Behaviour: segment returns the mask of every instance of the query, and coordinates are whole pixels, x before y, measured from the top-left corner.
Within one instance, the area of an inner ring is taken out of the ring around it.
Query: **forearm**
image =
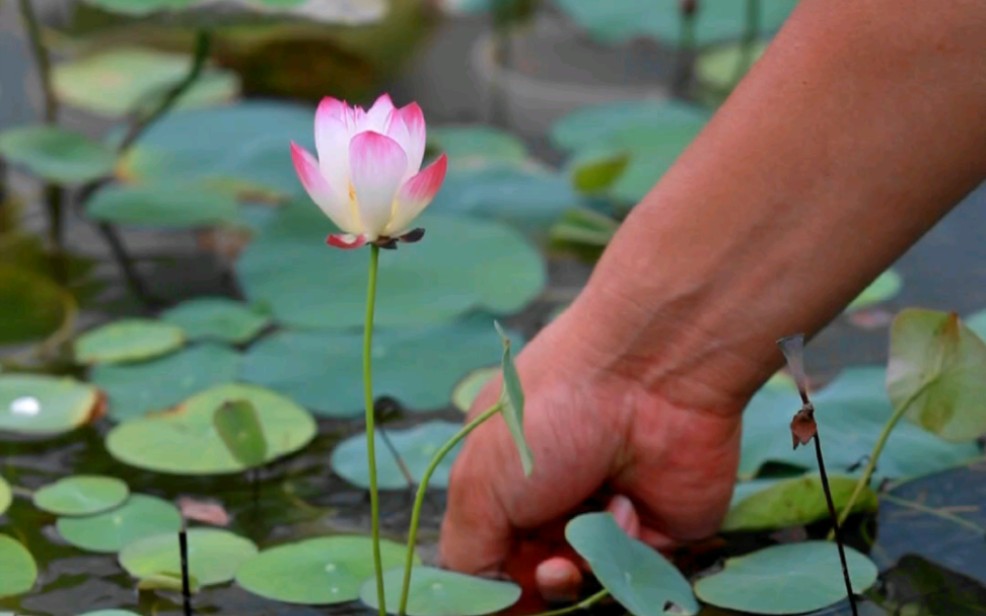
[[[799,331],[814,333],[830,320],[873,278],[914,242],[986,175],[986,3],[981,0],[938,2],[922,0],[804,0],[769,50],[690,148],[627,219],[568,317],[582,324],[579,343],[603,369],[621,373],[671,399],[701,400],[710,408],[730,408],[750,393],[782,362],[773,344],[779,336]]]

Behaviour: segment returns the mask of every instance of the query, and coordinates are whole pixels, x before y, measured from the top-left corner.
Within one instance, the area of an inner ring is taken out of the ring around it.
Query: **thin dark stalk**
[[[674,75],[672,85],[672,95],[681,99],[687,95],[692,79],[692,73],[696,47],[695,34],[695,19],[698,8],[696,0],[681,0],[680,7],[680,28],[678,45],[676,51]]]
[[[384,429],[381,426],[378,430],[379,435],[393,457],[401,473],[407,482],[409,488],[413,488],[415,484],[414,479],[406,463],[392,442]]]
[[[833,527],[833,531],[839,554],[845,585],[853,616],[858,616],[858,611],[849,573],[838,515],[835,508],[824,463],[820,438],[817,431],[813,437],[821,481]]]
[[[185,616],[192,616],[191,597],[188,558],[187,532],[184,526],[179,532],[180,563],[181,567],[183,610]]]
[[[109,247],[114,258],[120,268],[126,282],[132,293],[147,307],[152,307],[160,302],[150,295],[142,279],[138,273],[136,267],[115,227],[107,223],[98,223],[97,229]]]

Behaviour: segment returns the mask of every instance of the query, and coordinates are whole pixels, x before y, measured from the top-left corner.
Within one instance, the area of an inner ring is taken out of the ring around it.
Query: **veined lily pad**
[[[774,482],[737,500],[734,495],[734,502],[721,527],[723,532],[754,531],[780,528],[811,523],[830,516],[819,476],[812,475]],[[857,478],[845,476],[829,476],[829,482],[835,509],[841,512],[857,484]],[[854,505],[853,512],[873,512],[878,508],[878,497],[873,490],[867,488]]]
[[[355,536],[332,536],[315,538],[267,549],[245,563],[236,571],[236,582],[250,592],[273,600],[312,605],[336,604],[358,599],[361,584],[373,575],[372,541],[369,537]],[[383,567],[388,568],[403,564],[407,546],[384,540],[380,544]]]
[[[881,274],[855,299],[847,306],[847,311],[851,311],[861,309],[891,299],[899,293],[903,283],[901,276],[895,270],[887,270]]]
[[[99,190],[86,205],[88,216],[95,220],[110,223],[151,228],[178,229],[196,228],[235,223],[239,216],[238,203],[233,195],[198,185],[185,185],[162,183],[131,186],[114,185]]]
[[[10,487],[4,478],[0,475],[0,515],[3,515],[9,507],[12,501],[12,495]]]
[[[203,528],[187,530],[189,573],[196,578],[200,586],[206,586],[225,583],[233,579],[237,569],[241,564],[257,554],[257,547],[250,541],[226,530]],[[144,538],[128,544],[119,554],[119,563],[133,577],[143,579],[155,574],[181,572],[181,566],[178,533],[168,533]]]
[[[834,543],[819,541],[811,541],[773,546],[744,556],[727,559],[723,571],[700,579],[695,585],[695,593],[704,601],[720,607],[759,614],[789,614],[809,612],[826,607],[846,598],[846,590],[837,549]],[[862,593],[877,580],[877,568],[867,557],[846,546],[846,556],[854,593]]]
[[[498,613],[516,603],[522,593],[520,587],[513,583],[477,577],[426,566],[417,566],[412,569],[407,608],[407,616],[476,616]],[[400,599],[404,569],[398,568],[384,572],[385,598],[388,613],[396,614]],[[368,579],[361,587],[360,598],[364,604],[376,610],[379,606],[375,579]]]
[[[487,125],[475,125],[443,126],[428,128],[428,145],[435,150],[447,154],[450,165],[454,168],[472,168],[481,167],[491,164],[507,164],[521,166],[526,160],[528,155],[524,143],[516,136]]]
[[[19,542],[6,535],[0,534],[0,598],[22,594],[28,592],[34,585],[37,578],[37,566],[30,552]]]
[[[442,421],[431,421],[403,430],[386,430],[386,434],[401,458],[407,470],[416,483],[420,479],[432,458],[439,448],[461,429],[461,425]],[[367,466],[366,433],[360,433],[345,440],[335,447],[331,456],[331,466],[334,471],[352,484],[364,488],[369,488],[369,475]],[[380,435],[376,433],[377,471],[377,480],[379,489],[399,489],[408,487],[408,482],[399,465]],[[445,457],[432,476],[429,487],[443,488],[447,486],[452,463],[462,446],[458,446]]]
[[[185,475],[235,473],[246,468],[229,450],[214,426],[213,419],[216,408],[229,401],[245,400],[252,404],[255,409],[268,445],[267,457],[268,461],[295,451],[307,444],[315,435],[316,425],[311,416],[292,401],[266,389],[249,385],[228,384],[217,386],[194,396],[172,411],[126,421],[112,430],[107,437],[106,447],[114,457],[127,464],[153,471]],[[179,454],[184,451],[195,451],[195,456]]]
[[[132,494],[120,507],[94,515],[83,517],[62,517],[57,520],[56,526],[61,537],[71,544],[81,549],[96,552],[114,552],[139,539],[165,533],[177,533],[182,524],[181,517],[176,507],[171,503],[152,496],[140,494]],[[174,454],[180,455],[177,449]]]
[[[487,367],[485,368],[479,368],[471,372],[461,379],[455,386],[452,393],[452,402],[455,407],[464,413],[470,410],[475,400],[487,383],[500,374],[500,369],[497,367]]]
[[[36,272],[25,268],[5,265],[0,265],[0,345],[30,342],[53,335],[61,330],[68,334],[76,313],[76,302],[68,291],[46,277]]]
[[[129,489],[126,483],[114,477],[91,475],[77,475],[60,479],[37,490],[34,494],[33,501],[36,507],[53,514],[65,516],[82,516],[95,514],[112,509],[122,504],[129,497]]]
[[[665,608],[670,603],[677,607],[676,614],[697,614],[699,606],[692,593],[690,584],[678,570],[659,553],[648,546],[631,538],[622,531],[609,513],[591,513],[581,515],[571,520],[566,526],[565,535],[569,543],[588,563],[594,575],[616,600],[635,616],[660,616],[668,613]]]
[[[90,381],[108,394],[110,418],[120,421],[144,415],[149,412],[167,409],[208,388],[235,379],[240,367],[240,355],[234,350],[222,345],[208,343],[187,348],[178,352],[141,363],[95,366],[90,373]]]
[[[153,320],[132,318],[117,321],[93,329],[79,336],[75,343],[75,354],[77,362],[89,364],[129,362],[150,359],[174,351],[184,344],[185,338],[183,330],[177,326]]]
[[[26,434],[55,434],[73,429],[92,420],[97,413],[99,400],[95,388],[68,378],[60,378],[38,375],[10,375],[0,375],[0,431],[8,431]]]
[[[106,146],[91,140],[83,135],[53,126],[37,125],[11,128],[0,133],[0,155],[12,163],[22,166],[38,177],[58,184],[75,184],[97,179],[112,173],[115,165],[115,154]]]
[[[858,467],[870,453],[892,411],[885,387],[886,373],[882,367],[857,367],[847,369],[823,389],[811,396],[816,410],[815,417],[823,440],[826,465],[830,473],[846,473]],[[811,447],[792,450],[789,434],[790,417],[802,404],[793,385],[766,388],[757,393],[745,411],[739,477],[745,479],[753,478],[764,463],[774,462],[815,470],[817,463]],[[901,478],[914,477],[956,466],[981,455],[978,447],[971,443],[950,443],[907,422],[900,422],[894,429],[881,455],[877,469],[877,477]]]
[[[244,344],[252,340],[268,325],[270,320],[268,316],[260,314],[248,306],[236,301],[220,297],[204,297],[186,301],[162,313],[161,318],[165,321],[181,327],[190,340],[215,340],[236,344]]]
[[[891,343],[887,374],[887,390],[895,408],[906,408],[906,416],[923,428],[951,441],[971,441],[986,433],[986,414],[982,405],[986,397],[986,344],[962,323],[955,314],[921,309],[909,309],[901,312],[895,319],[891,329]]]
[[[425,214],[420,223],[428,232],[425,240],[381,257],[376,322],[381,327],[427,325],[447,322],[467,312],[485,309],[502,315],[518,311],[540,292],[547,278],[541,255],[516,232],[495,222]],[[326,250],[323,241],[332,227],[314,204],[296,203],[285,208],[246,249],[236,267],[246,294],[254,302],[269,308],[277,321],[299,328],[357,328],[363,326],[368,258],[367,251]]]
[[[375,334],[373,352],[375,394],[394,396],[410,409],[431,410],[448,405],[451,391],[459,378],[471,369],[488,364],[500,351],[490,333],[488,317],[476,317],[443,326],[382,330]],[[355,416],[362,412],[364,403],[361,390],[357,385],[361,378],[362,332],[303,332],[281,331],[256,343],[244,356],[242,379],[277,390],[321,414],[337,417]]]
[[[185,55],[138,47],[118,47],[81,58],[57,63],[53,69],[53,84],[56,92],[67,104],[106,116],[121,117],[152,100],[174,85],[187,74],[190,58]],[[217,69],[206,69],[189,89],[177,101],[178,108],[204,106],[224,102],[234,98],[238,91],[238,80],[233,73]]]

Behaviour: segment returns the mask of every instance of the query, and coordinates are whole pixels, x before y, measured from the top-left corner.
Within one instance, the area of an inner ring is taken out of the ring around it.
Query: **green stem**
[[[734,87],[749,69],[753,63],[754,49],[759,38],[760,22],[760,0],[746,0],[745,20],[739,55],[733,79]]]
[[[558,609],[539,613],[534,616],[561,616],[583,610],[587,610],[610,595],[609,590],[603,589],[581,601],[573,605]]]
[[[375,448],[374,411],[374,402],[372,378],[372,343],[379,257],[380,247],[374,244],[371,248],[367,293],[363,349],[363,374],[368,467],[369,471],[369,485],[371,512],[371,527],[374,567],[377,588],[378,608],[380,616],[386,616],[385,596],[380,541],[380,517]]]
[[[986,535],[986,528],[952,513],[926,506],[920,503],[900,498],[891,494],[881,494],[880,498],[885,500],[901,507],[907,508],[940,518],[954,523],[976,533],[981,536]]]
[[[868,462],[851,495],[839,516],[838,525],[841,526],[849,516],[856,502],[861,495],[864,489],[868,486],[880,455],[893,429],[911,405],[933,382],[933,380],[924,383],[908,398],[897,408],[884,426],[869,456]],[[834,530],[829,535],[830,541],[834,536]]]
[[[406,614],[417,533],[420,521],[420,515],[430,479],[440,463],[449,452],[472,431],[487,420],[501,411],[503,407],[502,402],[497,402],[464,426],[443,445],[434,455],[419,482],[412,511],[408,535],[408,543],[398,615],[402,616]]]

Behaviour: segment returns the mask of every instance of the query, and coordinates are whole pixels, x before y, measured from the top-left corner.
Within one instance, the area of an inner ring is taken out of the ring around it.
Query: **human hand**
[[[577,343],[578,326],[567,312],[543,331],[520,353],[517,362],[526,397],[525,432],[536,461],[532,476],[525,479],[514,444],[505,423],[497,417],[480,426],[467,441],[454,466],[448,492],[448,506],[442,527],[440,552],[444,565],[469,573],[505,572],[530,590],[535,588],[548,600],[570,599],[577,595],[582,578],[579,558],[564,544],[564,523],[582,511],[608,508],[625,531],[656,548],[665,549],[713,534],[727,509],[736,474],[740,437],[740,412],[746,400],[726,400],[715,409],[670,400],[613,371],[601,369],[602,359],[584,354]],[[473,416],[498,400],[499,380],[486,386],[471,412]]]

